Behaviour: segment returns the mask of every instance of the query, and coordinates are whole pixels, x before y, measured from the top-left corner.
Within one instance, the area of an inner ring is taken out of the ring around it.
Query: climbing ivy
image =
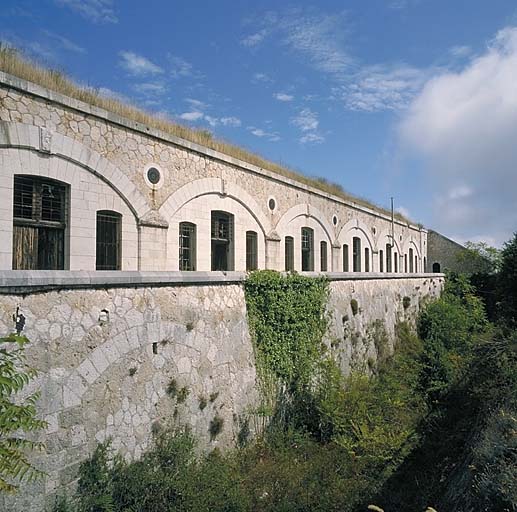
[[[246,299],[250,328],[255,344],[257,361],[259,370],[276,377],[285,384],[308,384],[320,359],[323,348],[322,339],[327,329],[328,320],[326,313],[326,306],[328,298],[328,280],[323,277],[307,277],[294,273],[282,274],[274,271],[266,270],[254,272],[250,275],[245,284]]]

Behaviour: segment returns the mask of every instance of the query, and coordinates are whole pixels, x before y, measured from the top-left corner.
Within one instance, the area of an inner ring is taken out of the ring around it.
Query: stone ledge
[[[0,295],[23,295],[32,293],[73,289],[138,288],[145,287],[222,285],[241,283],[246,279],[246,272],[186,272],[174,271],[168,272],[156,271],[32,271],[0,271]],[[308,272],[303,274],[312,277],[326,276],[330,281],[384,280],[442,278],[445,274],[403,274],[336,272],[323,273],[313,272]]]

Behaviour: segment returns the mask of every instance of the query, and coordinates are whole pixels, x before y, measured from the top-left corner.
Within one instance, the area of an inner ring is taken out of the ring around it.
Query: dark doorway
[[[441,267],[439,263],[435,262],[436,263],[433,263],[432,269],[433,273],[440,273],[441,271]]]

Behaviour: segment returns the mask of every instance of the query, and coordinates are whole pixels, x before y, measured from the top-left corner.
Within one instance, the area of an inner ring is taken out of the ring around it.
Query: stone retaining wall
[[[112,437],[113,447],[129,458],[137,457],[148,447],[153,431],[170,423],[189,424],[204,448],[226,447],[234,444],[244,416],[257,402],[253,349],[248,329],[243,283],[246,274],[194,273],[188,279],[180,273],[106,273],[102,284],[98,273],[61,273],[47,273],[1,272],[0,277],[0,336],[13,331],[12,315],[18,309],[27,318],[23,333],[32,341],[27,350],[30,363],[40,371],[39,377],[31,385],[31,390],[40,389],[42,394],[37,408],[50,425],[41,438],[47,445],[47,454],[34,456],[37,465],[47,472],[46,478],[34,484],[24,486],[19,496],[0,505],[0,509],[8,511],[43,511],[61,487],[73,484],[79,464],[92,452],[97,443]],[[374,364],[378,356],[378,329],[381,324],[388,334],[390,349],[395,325],[400,319],[413,322],[421,302],[440,293],[444,276],[434,274],[386,279],[384,275],[366,275],[328,274],[331,279],[329,309],[331,320],[328,342],[346,373],[356,365]],[[210,439],[209,426],[216,415],[223,419],[223,431],[214,439]],[[351,299],[357,301],[357,313],[352,312]],[[403,304],[406,295],[411,302],[406,309]]]

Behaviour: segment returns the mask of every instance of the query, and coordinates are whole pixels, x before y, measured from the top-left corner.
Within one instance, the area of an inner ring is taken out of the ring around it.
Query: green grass
[[[159,130],[167,134],[179,137],[188,141],[193,142],[277,174],[316,188],[329,194],[335,195],[360,207],[366,207],[390,216],[391,212],[363,198],[353,196],[344,190],[341,185],[333,183],[322,177],[311,177],[295,171],[284,165],[280,165],[252,152],[222,140],[214,138],[211,132],[205,129],[196,129],[181,125],[169,120],[158,117],[130,103],[101,95],[97,88],[79,85],[61,71],[45,67],[23,55],[16,49],[4,44],[0,43],[0,70],[9,74],[36,84],[50,90],[106,110],[125,118]],[[403,222],[412,222],[397,212],[394,217]]]

